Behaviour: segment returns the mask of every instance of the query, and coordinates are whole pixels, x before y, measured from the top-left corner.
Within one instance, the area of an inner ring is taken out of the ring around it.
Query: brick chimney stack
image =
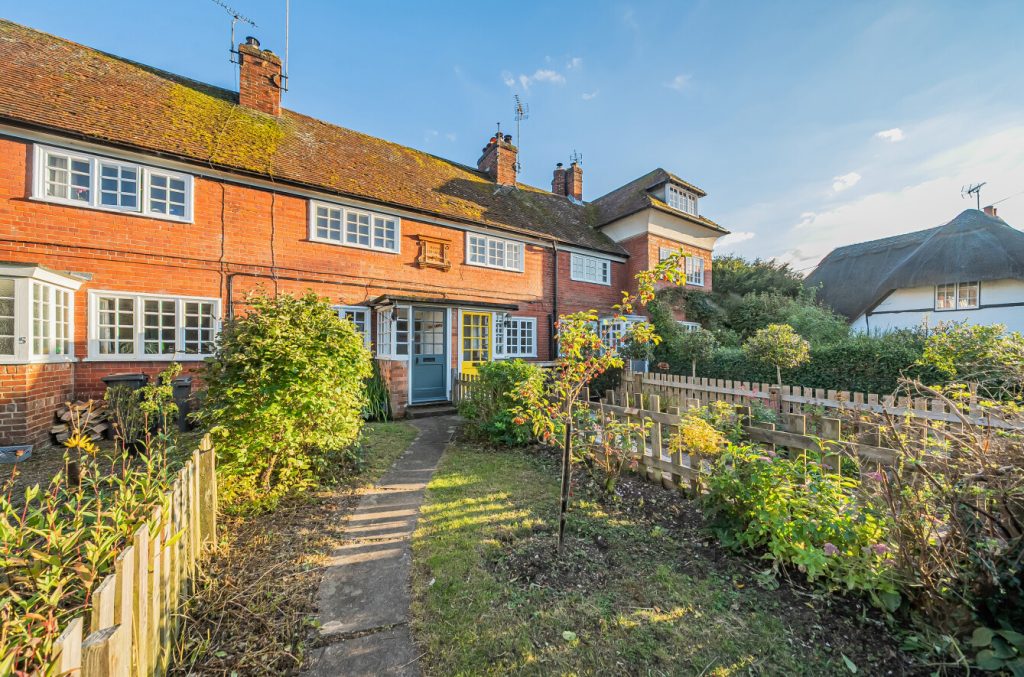
[[[568,169],[565,170],[565,195],[582,202],[583,172],[582,168],[577,161],[573,161]]]
[[[994,218],[998,218],[997,210],[994,206],[990,205],[983,208],[984,213],[988,216]]]
[[[495,136],[491,137],[487,144],[484,148],[477,164],[479,170],[487,175],[493,181],[501,185],[516,185],[517,173],[517,149],[512,143],[511,135],[502,135],[499,131]]]
[[[557,195],[566,195],[566,170],[564,168],[562,163],[557,163],[556,167],[553,173],[551,192]]]
[[[253,37],[247,37],[246,42],[239,45],[238,54],[240,67],[239,90],[239,104],[246,107],[274,116],[280,115],[281,109],[282,64],[280,58],[269,50],[261,50],[259,41]]]

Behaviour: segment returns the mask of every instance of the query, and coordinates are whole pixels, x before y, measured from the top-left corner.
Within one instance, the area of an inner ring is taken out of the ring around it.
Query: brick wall
[[[631,284],[630,288],[635,290],[635,286],[632,282],[634,276],[640,271],[650,269],[660,261],[660,249],[663,247],[675,250],[682,248],[686,253],[703,258],[704,262],[704,286],[699,286],[687,284],[687,289],[711,292],[712,288],[713,273],[712,268],[712,251],[695,247],[691,245],[650,233],[646,233],[626,239],[619,243],[629,252],[630,257],[626,266]],[[658,286],[666,286],[666,282]]]
[[[391,395],[392,416],[396,418],[403,418],[408,405],[409,382],[408,377],[408,361],[380,359],[378,362],[382,376],[387,384]]]
[[[68,363],[47,363],[43,364],[9,365],[0,367],[0,445],[7,445],[24,443],[39,444],[48,442],[48,430],[53,424],[55,410],[72,396],[73,388],[74,366]]]
[[[298,293],[311,289],[339,304],[360,305],[385,293],[517,305],[516,316],[537,317],[538,359],[550,359],[550,325],[552,313],[554,259],[549,246],[526,245],[523,273],[465,265],[466,232],[408,218],[402,220],[399,254],[376,252],[311,241],[308,236],[308,203],[306,199],[199,177],[194,180],[194,223],[181,223],[119,213],[45,203],[30,199],[32,144],[0,136],[0,260],[44,265],[55,270],[85,273],[89,278],[75,295],[74,355],[80,359],[87,355],[88,293],[93,290],[213,297],[240,309],[246,292],[258,288]],[[568,252],[559,255],[559,313],[595,308],[608,313],[626,279],[625,265],[614,263],[612,287],[570,281]],[[103,362],[80,361],[69,370],[81,396],[99,396],[102,392],[102,375],[132,371],[159,372],[167,363]],[[450,240],[451,270],[418,267],[417,262],[419,234]],[[453,313],[453,344],[458,336],[457,313]],[[458,365],[459,345],[452,352],[452,366]],[[195,369],[196,363],[184,362],[186,369]]]

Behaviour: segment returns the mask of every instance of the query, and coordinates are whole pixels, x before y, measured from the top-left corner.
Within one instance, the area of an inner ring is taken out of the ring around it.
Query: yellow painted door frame
[[[491,361],[493,356],[492,335],[492,316],[491,312],[469,311],[462,311],[460,357],[462,373],[473,375],[477,374],[477,364]]]

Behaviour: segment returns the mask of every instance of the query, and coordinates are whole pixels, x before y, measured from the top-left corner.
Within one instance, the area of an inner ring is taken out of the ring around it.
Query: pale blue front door
[[[448,352],[449,334],[446,321],[447,314],[445,309],[425,307],[413,307],[412,312],[412,337],[413,343],[411,377],[411,403],[417,403],[442,400],[447,399],[446,378],[449,367],[447,358]]]

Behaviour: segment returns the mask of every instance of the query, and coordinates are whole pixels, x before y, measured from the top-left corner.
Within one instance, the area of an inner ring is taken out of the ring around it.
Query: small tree
[[[272,298],[261,292],[246,297],[250,312],[227,323],[219,337],[215,356],[207,362],[202,375],[207,387],[199,417],[206,424],[227,434],[217,448],[227,472],[254,478],[263,491],[307,485],[324,466],[329,454],[350,447],[360,434],[365,397],[365,381],[372,372],[370,355],[352,322],[340,319],[327,300],[311,292],[299,297],[283,294]]]
[[[682,332],[677,340],[678,354],[691,362],[691,376],[696,377],[696,365],[698,361],[705,361],[711,359],[718,346],[718,341],[713,333],[703,328],[699,328],[694,331]]]
[[[558,541],[558,551],[562,549],[572,470],[574,427],[578,416],[577,405],[587,386],[593,379],[611,369],[623,367],[623,359],[616,347],[604,345],[598,332],[599,318],[597,311],[589,310],[559,317],[556,327],[560,356],[551,372],[547,384],[532,383],[520,388],[514,398],[520,403],[515,409],[515,423],[531,422],[535,433],[544,441],[560,445],[562,453]],[[680,264],[684,252],[680,251],[662,261],[654,269],[636,274],[637,292],[623,292],[621,302],[615,306],[615,320],[625,323],[627,315],[633,314],[636,307],[645,305],[654,299],[656,283],[663,280],[676,284],[685,284],[685,277]],[[628,336],[622,342],[636,350],[644,344],[656,343],[660,340],[650,323],[643,321],[631,324]],[[643,432],[646,422],[631,422],[637,435]]]
[[[783,324],[772,324],[759,330],[744,343],[743,350],[750,359],[774,366],[776,370],[778,385],[782,385],[781,369],[793,369],[803,364],[809,360],[809,344],[791,326]]]

